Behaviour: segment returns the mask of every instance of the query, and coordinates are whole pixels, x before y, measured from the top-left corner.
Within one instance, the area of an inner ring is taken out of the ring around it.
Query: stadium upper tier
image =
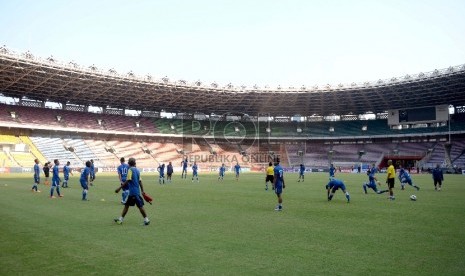
[[[254,122],[250,121],[244,122],[170,119],[104,114],[56,109],[30,107],[26,106],[0,104],[0,127],[24,129],[39,131],[55,131],[78,133],[91,133],[127,135],[158,137],[180,137],[197,136],[214,137],[220,139],[226,138],[249,139],[317,139],[367,137],[387,137],[404,136],[447,135],[450,127],[444,123],[434,127],[391,129],[388,124],[386,119],[345,121],[295,122]],[[465,119],[464,113],[452,115],[450,129],[452,134],[465,134]],[[13,112],[15,116],[11,116]]]
[[[264,88],[227,85],[223,87],[216,84],[205,85],[198,81],[192,84],[182,81],[170,81],[167,77],[157,80],[149,76],[142,78],[136,76],[131,72],[122,76],[113,70],[105,72],[98,70],[94,65],[87,68],[79,67],[76,63],[62,64],[51,58],[44,60],[27,53],[19,55],[1,46],[0,51],[0,93],[6,96],[64,103],[142,110],[159,112],[192,113],[201,112],[207,114],[243,113],[251,115],[266,114],[273,116],[285,115],[290,116],[298,114],[303,116],[341,114],[362,114],[368,111],[379,113],[392,109],[431,106],[443,104],[461,105],[465,104],[465,66],[450,67],[446,69],[389,79],[362,83],[302,87],[294,88]]]

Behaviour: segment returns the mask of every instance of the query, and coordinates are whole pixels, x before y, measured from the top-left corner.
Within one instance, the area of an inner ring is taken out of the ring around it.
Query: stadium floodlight
[[[266,130],[267,133],[270,133],[271,132],[271,128],[269,127],[267,127]]]
[[[453,105],[449,105],[448,108],[448,128],[449,128],[448,132],[449,140],[449,145],[451,142],[451,118],[450,120],[451,115],[455,114],[455,109]]]

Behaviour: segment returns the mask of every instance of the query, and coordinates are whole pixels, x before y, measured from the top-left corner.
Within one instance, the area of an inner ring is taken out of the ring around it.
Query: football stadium
[[[74,274],[133,275],[389,275],[463,275],[465,271],[465,218],[465,66],[462,59],[446,68],[424,68],[424,71],[361,82],[298,86],[238,85],[176,79],[116,71],[38,55],[31,51],[16,51],[5,45],[0,48],[0,213],[1,275]],[[391,165],[394,169],[395,184],[390,187]],[[340,191],[330,183],[341,180]],[[437,186],[435,177],[440,174],[442,178]],[[274,181],[265,180],[268,175],[274,176]],[[127,162],[126,172],[120,167]]]

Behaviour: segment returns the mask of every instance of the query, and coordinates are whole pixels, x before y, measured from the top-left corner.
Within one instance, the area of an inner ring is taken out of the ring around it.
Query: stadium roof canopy
[[[304,116],[323,115],[363,114],[367,112],[381,113],[391,109],[399,109],[440,105],[465,105],[465,65],[450,67],[446,69],[389,79],[370,82],[293,88],[239,87],[231,85],[221,86],[215,83],[205,85],[199,81],[191,83],[182,80],[173,82],[167,78],[157,79],[147,76],[141,78],[130,72],[123,75],[111,70],[104,72],[93,66],[83,68],[72,62],[65,64],[57,62],[54,58],[42,59],[34,57],[31,53],[17,54],[1,46],[0,51],[0,93],[6,96],[56,102],[64,104],[72,104],[143,110],[189,113],[221,114],[228,113],[243,113],[251,115],[266,114],[273,116],[285,115],[290,116],[298,114]]]

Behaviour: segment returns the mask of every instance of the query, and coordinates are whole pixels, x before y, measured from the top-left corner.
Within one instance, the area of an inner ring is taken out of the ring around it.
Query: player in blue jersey
[[[331,180],[335,178],[335,175],[336,169],[333,164],[331,164],[329,170],[329,180]]]
[[[441,168],[440,169],[440,164],[437,164],[435,168],[432,171],[432,177],[434,182],[434,186],[436,191],[441,191],[442,185],[443,180],[444,182],[443,172]]]
[[[283,207],[282,204],[283,201],[282,196],[283,189],[285,188],[285,183],[283,173],[283,169],[280,165],[280,161],[278,157],[275,163],[274,172],[274,176],[273,183],[272,187],[276,194],[278,199],[278,204],[275,208],[275,211],[282,211]]]
[[[302,164],[300,164],[299,173],[299,177],[298,181],[299,183],[302,179],[302,182],[304,182],[305,166]]]
[[[335,193],[338,189],[341,189],[343,193],[344,193],[348,203],[350,202],[350,196],[347,190],[343,181],[338,179],[331,179],[326,186],[327,192],[327,197],[328,201],[331,201]]]
[[[90,173],[90,186],[93,186],[93,182],[95,179],[95,171],[94,162],[92,158],[90,161],[91,162]]]
[[[372,167],[372,168],[367,170],[367,174],[369,179],[369,181],[364,183],[362,187],[366,195],[367,193],[367,188],[371,188],[375,192],[378,194],[382,194],[383,193],[388,192],[388,190],[378,190],[377,185],[377,184],[380,185],[380,183],[376,177],[375,175],[377,172],[377,170],[374,163]]]
[[[194,163],[192,167],[192,183],[194,180],[195,177],[197,181],[198,184],[199,182],[198,171],[198,167],[195,161],[194,162]]]
[[[81,186],[83,190],[82,193],[82,200],[84,201],[88,201],[87,197],[88,193],[89,185],[89,179],[91,168],[91,163],[90,161],[86,161],[86,167],[83,168],[81,172],[80,181]]]
[[[181,163],[182,169],[182,178],[187,178],[187,174],[188,160],[186,157]]]
[[[127,186],[129,190],[129,195],[124,207],[121,215],[119,218],[115,218],[114,221],[118,224],[122,224],[125,216],[128,212],[129,206],[133,206],[136,205],[144,219],[144,225],[149,225],[150,221],[143,206],[144,206],[144,202],[141,193],[145,194],[143,185],[142,184],[142,180],[140,177],[140,171],[136,167],[136,161],[133,157],[128,159],[129,168],[126,181],[119,187],[114,191],[117,193],[122,189]]]
[[[157,170],[159,173],[159,184],[165,184],[165,164],[163,163],[158,166]]]
[[[127,176],[129,168],[129,165],[125,163],[125,159],[126,158],[122,157],[120,159],[120,164],[117,168],[118,175],[121,187],[125,183]],[[121,189],[123,190],[122,194],[122,198],[121,203],[124,204],[126,203],[129,193],[129,190],[127,186]]]
[[[55,188],[56,188],[58,196],[61,197],[63,197],[64,196],[60,194],[60,184],[61,180],[59,176],[59,160],[57,159],[54,160],[54,165],[52,173],[53,173],[52,179],[52,183],[50,193],[50,198],[55,198],[54,193]]]
[[[171,183],[172,181],[172,175],[174,171],[173,167],[171,162],[169,162],[169,164],[167,166],[167,183]]]
[[[70,167],[70,162],[68,161],[66,165],[63,168],[64,179],[62,187],[64,188],[68,188],[69,174],[73,175],[73,174]]]
[[[34,160],[35,164],[33,169],[34,171],[34,183],[32,187],[32,191],[35,192],[40,192],[42,191],[38,190],[38,186],[40,183],[40,173],[39,160],[37,159]]]
[[[221,167],[219,169],[219,174],[218,179],[219,181],[223,181],[224,179],[225,172],[226,170],[224,162]]]
[[[239,180],[239,176],[240,174],[241,168],[239,164],[240,163],[236,163],[236,165],[234,167],[236,179],[237,182]]]
[[[413,182],[410,175],[407,170],[406,170],[401,166],[398,167],[400,168],[398,177],[401,183],[401,190],[404,190],[405,188],[405,184],[407,184],[413,187],[418,191],[421,188],[419,187],[413,183]]]

